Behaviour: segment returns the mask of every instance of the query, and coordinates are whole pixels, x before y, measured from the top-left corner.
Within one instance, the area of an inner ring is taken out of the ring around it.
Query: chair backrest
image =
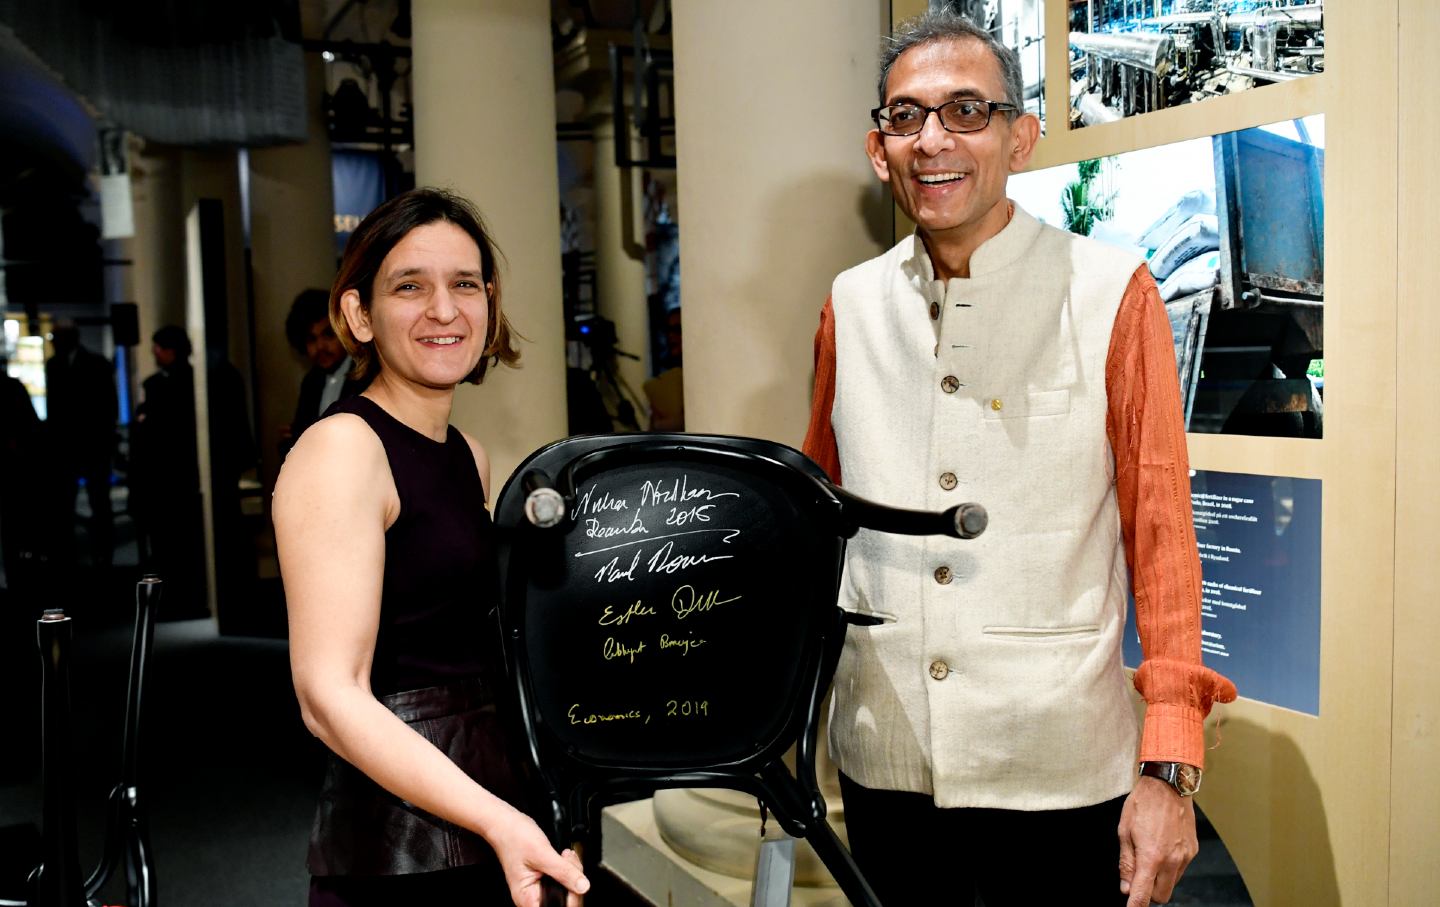
[[[580,436],[545,447],[522,464],[496,500],[502,591],[500,613],[506,660],[528,756],[549,797],[551,842],[561,846],[585,836],[595,796],[676,786],[724,786],[754,794],[769,808],[789,834],[808,839],[852,904],[879,907],[879,901],[825,817],[826,805],[815,779],[815,739],[822,699],[836,667],[847,621],[873,623],[875,616],[848,615],[837,606],[845,539],[862,528],[895,533],[973,538],[984,531],[989,517],[978,503],[961,503],[941,513],[900,510],[853,496],[829,483],[817,466],[792,448],[756,439],[676,434]],[[565,903],[564,889],[549,879],[541,886],[546,907]],[[794,746],[794,774],[781,758]]]
[[[749,439],[686,434],[575,437],[539,451],[523,464],[497,500],[496,521],[501,530],[502,619],[509,671],[520,693],[527,741],[539,770],[562,801],[576,783],[599,789],[634,782],[664,784],[749,777],[787,751],[814,724],[843,634],[835,606],[844,543],[833,522],[837,507],[815,464],[783,445]],[[526,476],[551,484],[567,499],[569,513],[551,529],[534,528],[524,516]]]

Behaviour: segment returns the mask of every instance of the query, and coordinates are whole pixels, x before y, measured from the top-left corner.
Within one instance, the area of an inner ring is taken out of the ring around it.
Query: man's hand
[[[1156,778],[1140,777],[1124,805],[1118,830],[1120,843],[1120,890],[1130,896],[1126,907],[1149,907],[1152,901],[1166,903],[1186,868],[1198,851],[1192,798],[1179,796],[1171,786]]]

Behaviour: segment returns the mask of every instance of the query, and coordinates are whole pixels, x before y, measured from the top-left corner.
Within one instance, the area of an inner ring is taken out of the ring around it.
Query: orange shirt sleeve
[[[1182,407],[1171,329],[1154,280],[1145,264],[1134,273],[1122,300],[1112,334],[1106,368],[1108,402],[1107,431],[1115,458],[1116,490],[1127,561],[1130,567],[1143,660],[1133,680],[1147,704],[1138,759],[1179,762],[1204,767],[1203,721],[1214,701],[1230,702],[1237,694],[1233,683],[1201,662],[1201,571],[1191,509],[1189,470]]]
[[[831,419],[836,386],[836,354],[834,317],[832,301],[828,298],[821,312],[820,324],[814,341],[815,379],[810,418],[802,451],[822,468],[835,484],[841,484],[841,475],[837,443]]]

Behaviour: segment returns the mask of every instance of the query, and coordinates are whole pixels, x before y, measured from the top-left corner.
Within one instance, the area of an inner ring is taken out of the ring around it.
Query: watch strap
[[[1202,771],[1197,767],[1175,762],[1144,761],[1139,764],[1139,772],[1141,776],[1154,777],[1167,783],[1182,797],[1192,796],[1199,790]]]

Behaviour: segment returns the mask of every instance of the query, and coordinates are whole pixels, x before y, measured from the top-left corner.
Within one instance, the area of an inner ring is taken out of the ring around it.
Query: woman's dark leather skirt
[[[422,873],[495,861],[494,853],[482,837],[434,816],[385,791],[358,770],[332,752],[328,764],[310,840],[308,866],[311,875],[382,876]],[[504,731],[496,712],[494,691],[478,678],[453,684],[397,693],[379,698],[383,704],[433,744],[488,791],[523,809],[523,796],[517,772],[505,744]]]

